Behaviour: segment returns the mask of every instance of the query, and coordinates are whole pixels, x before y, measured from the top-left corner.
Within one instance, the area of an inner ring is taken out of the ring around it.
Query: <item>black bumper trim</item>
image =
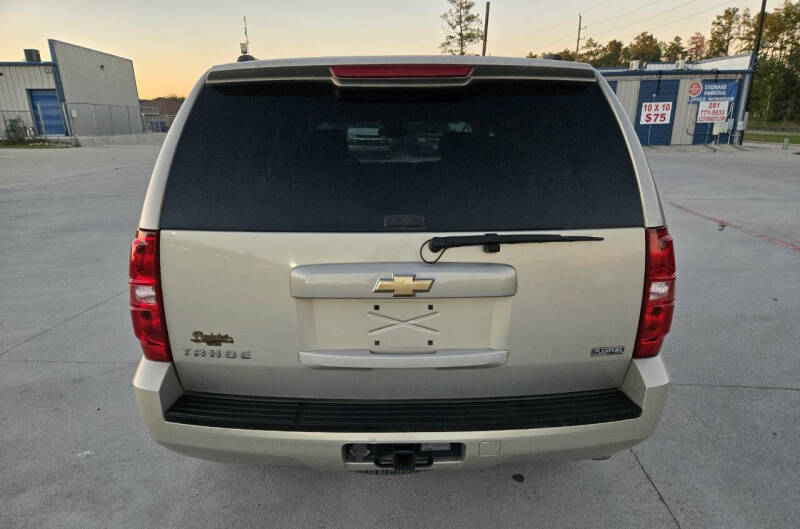
[[[343,400],[254,397],[199,393],[185,393],[163,414],[167,422],[214,427],[259,430],[322,432],[424,432],[506,430],[574,426],[639,418],[643,410],[618,389],[530,396],[470,399],[402,400]]]

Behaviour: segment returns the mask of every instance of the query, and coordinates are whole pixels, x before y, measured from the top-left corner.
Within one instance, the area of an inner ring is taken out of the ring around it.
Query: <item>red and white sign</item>
[[[640,116],[640,125],[654,125],[669,124],[671,119],[672,107],[672,102],[646,102],[642,104]]]
[[[697,118],[697,123],[714,123],[725,122],[727,118],[729,101],[704,101],[699,103]]]
[[[700,82],[695,81],[690,84],[688,89],[688,93],[690,97],[695,97],[699,96],[702,91],[702,83]]]

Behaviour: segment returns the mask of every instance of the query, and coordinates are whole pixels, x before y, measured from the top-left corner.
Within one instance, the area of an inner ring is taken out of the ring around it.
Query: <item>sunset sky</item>
[[[235,61],[242,36],[242,16],[247,15],[252,54],[259,58],[340,55],[436,54],[444,33],[439,16],[446,8],[445,0],[361,0],[221,1],[187,0],[160,2],[124,0],[28,1],[0,0],[0,61],[22,60],[22,48],[38,48],[45,60],[49,60],[46,38],[54,38],[133,59],[140,98],[149,98],[171,94],[185,95],[202,72],[211,65]],[[565,0],[554,2],[533,0],[491,0],[488,54],[500,56],[523,56],[528,52],[554,51],[575,46],[578,12],[584,12],[585,34],[602,42],[615,38],[627,42],[640,31],[650,31],[663,41],[680,34],[685,40],[697,30],[707,35],[713,18],[730,5],[755,11],[761,6],[759,0],[724,2],[711,0]],[[476,9],[483,15],[485,1],[476,0]],[[783,2],[772,0],[766,4],[769,11]]]

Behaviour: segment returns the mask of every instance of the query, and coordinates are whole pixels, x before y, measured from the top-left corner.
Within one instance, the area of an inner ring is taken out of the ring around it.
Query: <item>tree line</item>
[[[627,45],[615,39],[603,44],[588,37],[576,56],[575,51],[567,49],[549,54],[557,54],[564,60],[575,60],[589,63],[597,67],[625,66],[635,59],[644,62],[674,62],[680,59],[691,61],[743,53],[753,53],[761,13],[752,14],[749,9],[740,10],[731,6],[714,18],[708,36],[696,31],[687,41],[676,35],[670,42],[659,41],[649,32],[641,32]],[[751,118],[754,123],[783,122],[800,122],[800,1],[785,0],[784,4],[765,14],[763,31],[757,71],[754,79],[750,105]],[[536,57],[530,52],[527,57]]]
[[[559,56],[562,60],[586,62],[596,67],[627,66],[633,59],[645,62],[673,62],[681,59],[692,61],[742,53],[752,53],[761,13],[751,13],[749,9],[740,10],[731,6],[713,19],[708,36],[697,31],[686,40],[678,35],[668,42],[660,41],[649,32],[641,32],[628,44],[614,38],[604,44],[592,38],[587,38],[578,52],[568,49],[538,54],[528,53],[527,58]],[[754,77],[750,106],[751,120],[758,123],[775,122],[800,123],[800,1],[784,0],[784,4],[765,14],[758,68]],[[481,16],[473,11],[476,3],[470,0],[446,0],[450,7],[442,16],[446,37],[439,50],[446,54],[467,55],[470,46],[480,41],[483,36]]]

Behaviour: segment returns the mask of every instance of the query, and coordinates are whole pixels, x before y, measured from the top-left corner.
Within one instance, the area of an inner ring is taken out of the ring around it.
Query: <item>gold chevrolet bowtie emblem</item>
[[[386,293],[391,292],[394,297],[408,297],[415,296],[417,292],[429,292],[434,281],[433,279],[424,279],[416,280],[414,275],[393,275],[391,280],[387,279],[378,279],[373,289],[373,293]]]

